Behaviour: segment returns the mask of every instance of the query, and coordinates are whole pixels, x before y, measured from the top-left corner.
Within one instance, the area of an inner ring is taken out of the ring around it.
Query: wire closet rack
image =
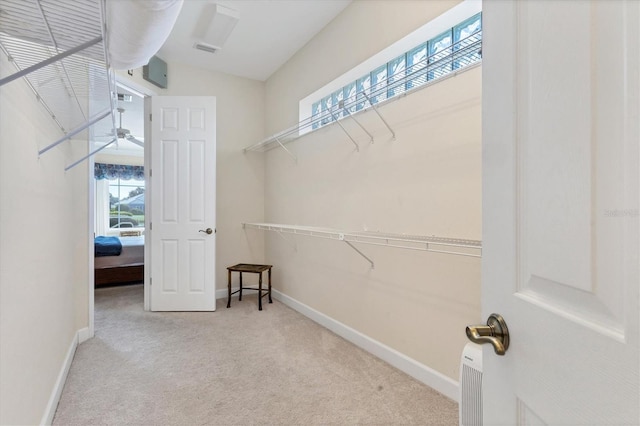
[[[115,85],[115,75],[109,66],[105,36],[105,0],[0,0],[0,49],[15,68],[14,74],[0,76],[0,86],[20,78],[24,80],[42,106],[60,129],[60,138],[39,150],[39,156],[61,143],[77,135],[86,140],[86,129],[98,123],[91,131],[98,135],[91,139],[103,144],[98,149],[68,166],[68,170],[115,141],[114,91]]]
[[[376,106],[385,102],[399,98],[447,78],[456,76],[460,73],[471,69],[473,65],[479,65],[482,58],[482,29],[440,51],[391,75],[382,81],[362,90],[356,89],[356,93],[340,100],[329,108],[311,116],[286,129],[244,149],[244,152],[253,151],[263,152],[278,147],[284,148],[291,157],[296,157],[284,146],[300,137],[332,123],[338,124],[359,151],[359,145],[355,138],[345,129],[340,120],[350,118],[366,133],[371,143],[375,137],[357,120],[357,115],[366,110],[372,109],[395,139],[395,133]]]
[[[253,229],[276,232],[280,234],[290,234],[334,240],[344,242],[357,252],[369,262],[373,269],[375,263],[353,244],[363,244],[430,252],[475,257],[481,257],[482,251],[482,241],[475,240],[459,239],[429,236],[398,234],[366,231],[351,232],[327,228],[266,223],[243,223],[243,228]]]

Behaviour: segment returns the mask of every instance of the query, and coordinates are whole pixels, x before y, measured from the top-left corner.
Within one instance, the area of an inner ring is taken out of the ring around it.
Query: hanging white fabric
[[[107,38],[110,64],[113,69],[134,69],[147,64],[152,56],[157,53],[168,37],[175,23],[182,6],[184,0],[107,0],[106,7]]]
[[[109,180],[95,180],[95,235],[107,235],[106,233],[109,226],[109,214],[110,210],[109,195]]]

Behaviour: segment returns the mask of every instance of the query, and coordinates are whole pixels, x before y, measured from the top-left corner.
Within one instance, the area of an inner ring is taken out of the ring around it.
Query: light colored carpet
[[[210,313],[152,313],[143,311],[143,290],[141,285],[96,289],[95,319],[96,336],[78,347],[54,420],[56,425],[139,424],[169,425],[328,424],[383,424],[458,425],[457,404],[275,300],[273,304],[265,303],[263,312],[258,312],[256,297],[253,293],[239,302],[234,298],[230,309],[226,309],[226,300],[218,300],[218,311]]]

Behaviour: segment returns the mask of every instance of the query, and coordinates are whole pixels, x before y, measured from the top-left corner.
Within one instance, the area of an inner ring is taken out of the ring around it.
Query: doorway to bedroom
[[[94,254],[94,283],[96,291],[112,286],[135,285],[139,292],[143,293],[144,269],[145,210],[145,194],[146,186],[144,170],[144,96],[132,89],[119,83],[117,84],[116,125],[117,139],[113,144],[96,154],[94,161],[94,201],[93,205],[94,219],[94,229],[96,248]]]

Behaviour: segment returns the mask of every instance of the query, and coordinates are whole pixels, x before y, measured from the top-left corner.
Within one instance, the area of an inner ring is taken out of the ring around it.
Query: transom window
[[[419,45],[334,92],[313,103],[311,109],[312,129],[315,129],[372,105],[394,97],[432,81],[445,76],[453,71],[463,68],[479,61],[482,55],[482,18],[480,12],[446,31]]]

